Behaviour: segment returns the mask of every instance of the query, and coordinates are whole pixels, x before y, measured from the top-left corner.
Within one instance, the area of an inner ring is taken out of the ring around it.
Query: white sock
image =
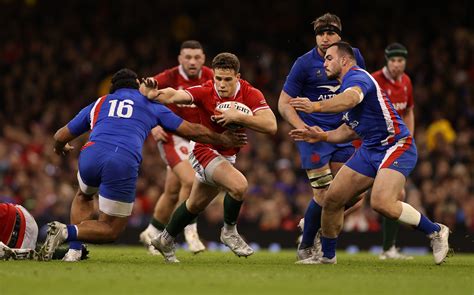
[[[230,231],[234,232],[237,231],[236,228],[236,224],[230,225],[224,222],[224,230],[228,232]]]
[[[185,228],[185,229],[195,231],[197,231],[197,223],[190,223],[192,224],[188,224]]]
[[[150,223],[146,229],[147,231],[151,231],[153,236],[157,236],[160,232],[161,234],[161,231],[155,227],[155,226]]]
[[[401,202],[402,206],[402,211],[400,216],[397,220],[405,224],[411,225],[417,227],[420,222],[421,217],[421,213],[419,212],[414,208],[410,205],[404,202]]]

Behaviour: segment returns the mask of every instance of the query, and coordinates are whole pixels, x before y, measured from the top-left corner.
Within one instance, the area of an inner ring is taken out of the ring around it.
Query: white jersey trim
[[[99,196],[99,210],[104,213],[111,216],[120,217],[127,217],[131,215],[134,203],[134,202],[130,203],[122,202],[108,199],[100,195]]]
[[[91,110],[90,113],[90,129],[92,130],[94,126],[94,114],[97,106],[101,100],[104,96],[103,96],[99,98],[98,98],[94,104],[94,105]]]
[[[387,131],[389,134],[386,138],[381,141],[381,145],[383,146],[388,144],[390,139],[391,139],[395,136],[395,132],[394,121],[392,120],[390,112],[385,104],[385,102],[381,89],[379,85],[373,77],[366,71],[360,68],[356,69],[363,72],[371,79],[371,80],[374,84],[376,87],[377,99],[381,108],[386,125],[387,129]]]

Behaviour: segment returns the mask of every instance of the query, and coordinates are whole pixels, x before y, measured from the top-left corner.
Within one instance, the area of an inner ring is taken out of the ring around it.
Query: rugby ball
[[[239,112],[245,115],[252,116],[253,116],[253,112],[252,111],[249,107],[242,103],[233,101],[228,101],[218,104],[215,109],[215,110],[220,113],[226,112],[228,110],[232,108],[234,108]],[[226,128],[234,130],[243,128],[243,126],[241,125],[232,123],[232,124],[227,125]]]

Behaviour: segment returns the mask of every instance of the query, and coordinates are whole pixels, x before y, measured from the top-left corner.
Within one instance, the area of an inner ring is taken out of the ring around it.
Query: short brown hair
[[[337,27],[342,31],[342,24],[340,19],[337,15],[329,13],[325,13],[325,14],[317,18],[312,22],[314,30],[316,30],[317,27],[321,26],[334,25]]]
[[[185,49],[203,49],[203,48],[200,42],[195,40],[187,40],[182,43],[181,46],[180,50]]]
[[[238,73],[240,69],[240,64],[239,60],[237,56],[231,53],[227,52],[223,52],[215,56],[212,62],[212,68],[215,69],[230,69],[235,71],[235,73]]]
[[[328,49],[332,47],[337,47],[339,56],[340,55],[345,55],[349,57],[350,59],[355,60],[356,60],[354,52],[352,47],[349,43],[342,41],[338,41],[340,42],[336,42],[329,46]]]

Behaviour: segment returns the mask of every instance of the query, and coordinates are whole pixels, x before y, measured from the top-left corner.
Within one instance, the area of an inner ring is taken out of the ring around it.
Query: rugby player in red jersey
[[[197,142],[190,156],[196,175],[189,198],[176,209],[164,231],[157,238],[152,240],[152,244],[163,254],[165,261],[175,263],[180,261],[175,257],[174,241],[176,236],[188,224],[213,200],[221,189],[226,192],[224,199],[224,225],[221,231],[220,240],[237,255],[246,257],[254,253],[253,249],[242,239],[237,230],[236,223],[248,186],[245,176],[233,166],[239,148],[226,148],[218,145],[202,144]],[[195,103],[200,112],[201,124],[219,133],[223,132],[234,123],[255,131],[268,134],[275,134],[277,129],[276,119],[272,111],[269,107],[262,93],[244,80],[240,79],[240,62],[235,54],[227,53],[220,53],[213,59],[212,66],[214,73],[214,79],[200,86],[191,87],[185,90],[177,90],[170,88],[160,90],[149,88],[142,92],[150,98],[163,103]],[[235,106],[222,113],[216,111],[216,107],[220,104],[229,101],[242,103],[252,110],[253,115],[249,116],[238,111]]]
[[[169,132],[165,132],[161,126],[157,126],[152,131],[152,135],[157,142],[161,157],[167,165],[167,169],[164,190],[155,206],[153,215],[148,226],[140,235],[140,240],[152,255],[159,255],[158,251],[151,245],[151,239],[157,236],[165,227],[178,202],[182,202],[189,197],[194,178],[194,171],[188,159],[193,145],[189,140]],[[187,40],[182,43],[178,59],[179,65],[161,72],[154,77],[160,88],[170,87],[178,90],[202,84],[213,78],[212,70],[204,65],[205,61],[205,56],[202,45],[196,40]],[[204,244],[200,241],[197,229],[196,219],[184,228],[184,235],[190,251],[196,254],[205,250]],[[192,123],[199,123],[199,114],[195,104],[169,104],[168,106],[175,114]]]

